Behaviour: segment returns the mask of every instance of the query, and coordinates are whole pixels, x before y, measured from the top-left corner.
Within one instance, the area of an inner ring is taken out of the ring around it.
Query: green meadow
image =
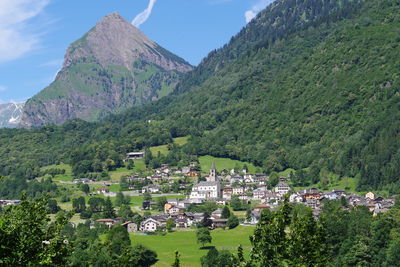
[[[257,168],[252,164],[247,162],[243,162],[238,160],[234,160],[227,158],[219,158],[207,155],[208,156],[203,156],[199,157],[199,161],[203,172],[208,172],[211,168],[213,162],[215,162],[216,167],[218,171],[220,171],[224,169],[226,170],[230,170],[234,168],[237,164],[242,168],[245,164],[247,165],[250,173],[255,173],[257,172]]]
[[[164,236],[147,235],[135,234],[131,234],[131,239],[133,244],[141,244],[157,252],[159,261],[153,266],[160,267],[171,266],[174,260],[174,252],[179,250],[181,262],[181,266],[186,267],[195,267],[200,266],[200,258],[207,253],[207,249],[200,249],[201,245],[196,242],[196,231],[191,229],[190,230],[180,231],[169,233]],[[228,230],[218,229],[211,231],[212,239],[212,244],[206,244],[206,246],[214,246],[219,250],[228,250],[231,252],[236,254],[238,245],[242,245],[247,256],[249,255],[251,245],[249,237],[254,232],[254,227],[238,226],[236,229]]]
[[[162,145],[158,146],[150,147],[150,151],[152,152],[153,156],[157,156],[158,152],[160,152],[160,154],[167,155],[168,153],[168,145]],[[189,137],[187,135],[186,137],[182,137],[174,138],[173,140],[174,144],[181,146],[187,143]]]

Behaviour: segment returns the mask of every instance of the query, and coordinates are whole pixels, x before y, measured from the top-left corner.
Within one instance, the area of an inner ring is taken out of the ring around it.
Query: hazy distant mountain
[[[24,103],[8,103],[4,104],[0,104],[0,128],[5,128],[3,127],[9,128],[13,128],[17,127],[21,120],[21,117],[23,109]]]
[[[22,118],[21,125],[26,127],[46,125],[50,123],[61,124],[70,119],[79,118],[89,121],[96,121],[111,112],[117,112],[135,105],[141,105],[169,94],[174,88],[183,73],[192,70],[192,66],[182,59],[161,47],[147,38],[141,31],[125,20],[118,14],[114,13],[105,17],[93,28],[80,39],[70,45],[66,53],[62,70],[58,74],[54,82],[27,102]]]

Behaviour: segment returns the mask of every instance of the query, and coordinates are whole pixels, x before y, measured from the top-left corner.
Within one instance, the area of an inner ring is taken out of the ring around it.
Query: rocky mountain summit
[[[0,104],[0,128],[13,128],[17,127],[20,122],[24,103],[6,103],[4,104]]]
[[[25,106],[20,126],[27,127],[35,127],[53,123],[61,124],[70,119],[79,118],[89,121],[96,121],[110,113],[115,113],[132,106],[145,104],[169,94],[174,88],[182,74],[192,70],[192,66],[181,58],[168,51],[146,37],[142,32],[115,12],[105,17],[93,28],[81,38],[75,42],[67,49],[62,70],[58,73],[56,79],[51,85],[29,100]]]

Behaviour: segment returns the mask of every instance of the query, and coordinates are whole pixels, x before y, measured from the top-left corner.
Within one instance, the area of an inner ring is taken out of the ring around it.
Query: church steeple
[[[212,164],[209,177],[206,179],[209,181],[217,181],[217,172],[215,164],[215,163],[213,160]]]

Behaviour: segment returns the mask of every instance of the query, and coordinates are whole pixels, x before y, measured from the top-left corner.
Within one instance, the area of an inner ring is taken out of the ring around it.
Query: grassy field
[[[73,179],[71,166],[67,164],[62,163],[58,165],[52,165],[40,168],[42,169],[40,170],[56,169],[60,169],[65,170],[65,174],[61,175],[56,175],[53,179],[53,180],[64,181],[72,181]]]
[[[168,146],[166,145],[163,145],[159,146],[155,146],[150,148],[151,151],[154,157],[155,156],[159,153],[157,152],[159,152],[164,155],[167,155],[168,153]],[[180,137],[178,138],[174,138],[173,141],[176,144],[180,146],[181,146],[187,143],[188,137]]]
[[[174,252],[178,250],[181,255],[181,266],[188,267],[200,266],[200,257],[206,254],[208,250],[204,249],[200,250],[201,245],[197,244],[194,229],[189,231],[180,231],[169,233],[165,236],[150,236],[131,234],[132,244],[141,244],[150,248],[157,252],[159,261],[155,266],[162,267],[167,266],[171,266],[174,260]],[[228,230],[218,229],[211,231],[212,237],[212,246],[215,246],[218,250],[227,249],[234,253],[236,253],[238,245],[242,245],[247,255],[249,254],[251,244],[248,237],[253,233],[255,227],[240,226],[234,229]]]
[[[202,156],[198,158],[203,172],[205,173],[209,171],[211,168],[212,162],[215,162],[216,167],[218,171],[220,171],[224,169],[229,170],[233,169],[236,165],[237,163],[241,169],[245,163],[248,167],[250,173],[256,173],[256,168],[253,164],[236,160],[234,160],[227,158],[218,158],[210,156]]]

